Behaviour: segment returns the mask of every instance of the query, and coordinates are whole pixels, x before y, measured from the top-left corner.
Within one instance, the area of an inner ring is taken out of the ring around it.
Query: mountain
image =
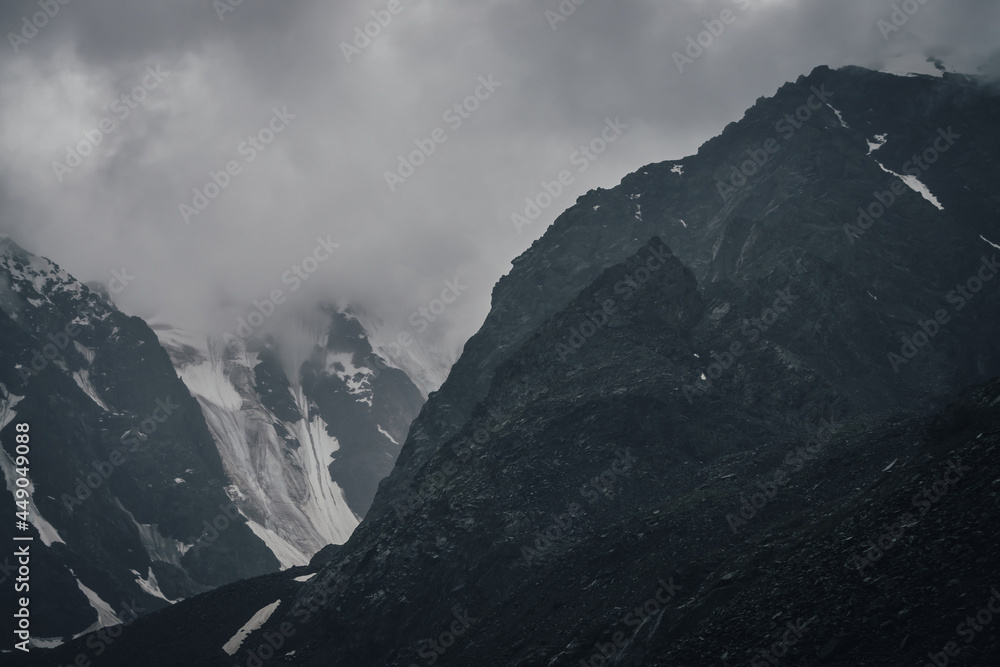
[[[369,360],[369,364],[379,371],[395,368],[403,371],[419,389],[425,400],[430,393],[438,390],[446,379],[455,360],[452,352],[425,337],[403,336],[403,332],[395,331],[380,318],[373,315],[360,305],[352,304],[346,311],[361,324],[373,350],[373,355]]]
[[[327,308],[303,329],[310,343],[294,353],[269,339],[210,338],[125,316],[114,306],[110,293],[97,285],[85,286],[50,261],[30,254],[5,237],[0,242],[0,426],[3,437],[4,508],[28,512],[25,534],[33,538],[31,597],[38,621],[31,630],[36,646],[48,645],[164,607],[220,585],[307,562],[325,547],[346,541],[371,504],[378,482],[389,473],[408,430],[424,399],[404,372],[387,366],[372,350],[360,322],[348,313]],[[18,508],[18,480],[25,465],[17,450],[18,429],[28,428],[31,500]],[[11,556],[6,557],[0,576],[12,583]],[[14,598],[5,595],[3,611],[14,614]],[[2,534],[13,539],[11,525]]]
[[[391,475],[381,482],[368,514],[348,541],[290,579],[253,579],[207,593],[131,624],[102,659],[105,664],[306,665],[564,665],[895,664],[946,663],[960,652],[967,665],[994,664],[1000,655],[995,628],[965,623],[994,596],[997,451],[1000,428],[1000,351],[997,343],[1000,201],[997,197],[1000,95],[987,81],[962,75],[902,77],[855,68],[819,68],[757,103],[692,157],[644,166],[610,190],[590,191],[559,217],[495,286],[490,314],[412,425]],[[199,638],[168,657],[149,647],[172,646],[178,633]],[[63,660],[85,650],[83,638],[44,657]]]
[[[154,610],[219,585],[277,569],[277,559],[234,510],[225,491],[228,479],[198,406],[177,377],[166,353],[144,321],[121,313],[53,263],[28,253],[7,238],[0,240],[0,423],[3,446],[0,462],[5,479],[2,506],[12,520],[16,511],[27,512],[27,525],[5,520],[0,535],[8,545],[15,534],[30,538],[31,566],[32,638],[61,638],[117,623],[130,609]],[[20,459],[15,435],[27,428],[26,456]],[[0,611],[12,619],[15,597],[4,594]],[[29,479],[30,501],[21,497],[19,479]],[[6,580],[12,579],[9,560],[4,560]]]
[[[284,566],[303,565],[325,545],[344,543],[370,507],[378,482],[389,474],[406,434],[424,399],[406,374],[385,364],[372,350],[364,329],[352,314],[330,309],[312,323],[301,323],[303,337],[314,342],[305,353],[287,354],[273,339],[209,338],[154,324],[154,330],[180,376],[201,407],[231,483],[230,496],[254,532],[265,541]]]

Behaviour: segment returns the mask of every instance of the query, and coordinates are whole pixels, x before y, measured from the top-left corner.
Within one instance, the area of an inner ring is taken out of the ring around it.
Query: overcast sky
[[[995,0],[927,0],[898,30],[884,34],[877,21],[892,19],[891,0],[701,0],[569,1],[536,1],[381,0],[322,2],[315,0],[156,0],[52,0],[46,17],[38,1],[4,0],[0,9],[0,229],[31,251],[49,257],[83,280],[113,281],[115,270],[135,277],[115,298],[125,312],[204,331],[231,331],[257,300],[277,289],[301,305],[322,299],[365,303],[393,331],[406,331],[457,352],[486,316],[493,284],[556,216],[589,189],[614,185],[644,164],[689,156],[755,101],[818,65],[919,68],[928,54],[942,58],[950,68],[971,73],[998,61],[1000,6]],[[510,217],[567,167],[575,180],[538,221],[518,235]],[[608,117],[630,126],[582,175],[569,161],[578,147],[599,136]],[[428,331],[417,332],[407,319],[456,279],[467,288]],[[725,10],[730,21],[707,49],[680,71],[673,57]],[[299,288],[281,276],[315,252],[318,237],[340,245]],[[439,128],[434,152],[404,182],[384,176]],[[197,213],[195,187],[203,192],[213,171],[226,186]],[[91,151],[86,140],[106,117],[114,125]],[[387,23],[368,44],[357,36],[378,17]],[[79,162],[66,151],[84,141]],[[465,118],[447,110],[466,102]],[[234,161],[236,176],[219,176]]]

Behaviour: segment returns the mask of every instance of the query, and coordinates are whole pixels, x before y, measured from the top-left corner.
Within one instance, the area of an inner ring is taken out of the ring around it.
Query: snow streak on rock
[[[122,620],[118,617],[111,606],[106,602],[94,591],[83,584],[77,576],[76,581],[79,588],[85,595],[89,601],[91,606],[98,614],[98,620],[88,628],[82,632],[73,637],[76,638],[99,629],[116,625],[121,624]],[[76,577],[75,573],[70,569],[71,574]]]
[[[336,439],[327,434],[327,425],[309,405],[300,388],[294,397],[299,415],[309,415],[292,422],[280,421],[263,403],[253,387],[258,354],[247,351],[243,340],[224,341],[191,335],[174,329],[156,329],[162,345],[169,351],[181,378],[198,401],[217,446],[231,484],[227,493],[248,522],[248,527],[267,544],[284,568],[307,564],[312,555],[327,544],[343,544],[361,521],[347,505],[342,489],[332,479],[328,468],[339,445]],[[352,388],[359,394],[365,390],[360,382]]]
[[[243,641],[249,634],[259,629],[270,617],[280,604],[280,599],[258,611],[245,625],[241,627],[227,643],[222,648],[228,655],[232,656],[237,652]]]

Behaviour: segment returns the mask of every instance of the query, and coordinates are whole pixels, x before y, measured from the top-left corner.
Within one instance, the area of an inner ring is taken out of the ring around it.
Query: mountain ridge
[[[641,167],[613,189],[587,192],[520,256],[494,289],[491,311],[442,386],[419,411],[390,476],[381,482],[365,522],[245,640],[236,661],[297,665],[394,665],[729,664],[789,656],[808,664],[882,664],[901,655],[915,662],[949,641],[939,618],[982,589],[995,541],[977,523],[994,516],[1000,355],[996,340],[1000,295],[981,286],[966,310],[948,305],[947,291],[976,277],[1000,212],[992,185],[1000,173],[990,157],[1000,149],[1000,95],[969,77],[906,78],[860,70],[819,68],[759,102],[691,157]],[[976,459],[978,472],[953,485],[961,503],[936,502],[897,551],[884,547],[884,575],[854,576],[851,564],[912,499],[944,473],[940,458]],[[255,611],[229,614],[197,650],[203,664],[231,664],[220,647]],[[953,320],[903,366],[893,368],[891,356],[944,307]],[[912,181],[899,177],[908,158],[923,153],[952,128],[960,136]],[[129,665],[140,644],[170,638],[152,616],[108,662]],[[192,611],[220,610],[223,594],[268,605],[249,581],[190,601]],[[875,201],[883,212],[853,244],[843,230]],[[985,637],[970,655],[985,661],[1000,654],[996,638]],[[907,571],[927,572],[931,584],[916,583]],[[976,128],[976,142],[964,141],[967,126]]]

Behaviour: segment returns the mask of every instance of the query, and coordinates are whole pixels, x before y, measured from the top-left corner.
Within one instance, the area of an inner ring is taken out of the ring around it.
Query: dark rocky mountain
[[[689,158],[643,167],[612,190],[591,191],[563,214],[496,285],[488,319],[412,425],[398,460],[351,539],[305,571],[312,579],[252,579],[205,594],[130,624],[101,659],[104,664],[305,665],[556,665],[915,664],[936,660],[988,666],[1000,658],[995,625],[974,618],[989,602],[997,566],[997,442],[1000,432],[997,265],[1000,201],[997,196],[1000,96],[982,80],[958,75],[901,77],[854,68],[820,69],[764,99]],[[64,663],[91,654],[83,638],[35,659]],[[178,636],[197,637],[169,655],[150,647],[175,646]],[[233,638],[252,619],[238,648]]]
[[[387,366],[371,349],[365,330],[349,311],[326,308],[310,321],[299,322],[301,338],[310,344],[282,345],[269,336],[210,338],[154,324],[154,329],[183,381],[200,404],[230,480],[231,498],[256,534],[265,541],[284,566],[303,565],[324,545],[344,543],[367,512],[379,481],[388,475],[424,398],[404,372]]]
[[[138,318],[125,316],[53,263],[29,254],[7,239],[0,241],[0,334],[3,362],[0,366],[0,422],[3,445],[0,461],[6,481],[2,505],[7,516],[14,518],[17,473],[16,426],[23,423],[30,427],[29,477],[32,484],[29,527],[19,534],[31,537],[32,638],[64,637],[118,622],[130,607],[154,610],[219,585],[277,569],[278,561],[232,508],[225,491],[228,480],[197,403],[188,394],[152,331]],[[4,594],[0,611],[11,619],[16,596]],[[13,545],[14,520],[3,522],[0,538]],[[13,585],[13,576],[5,569],[5,588]]]
[[[4,446],[0,461],[5,480],[3,507],[14,515],[19,469],[15,438],[17,424],[28,424],[32,447],[28,459],[33,492],[25,535],[33,536],[31,598],[37,622],[31,629],[36,646],[45,646],[155,610],[223,584],[305,563],[325,546],[346,541],[371,502],[378,481],[389,472],[424,397],[401,370],[370,367],[373,354],[361,325],[348,314],[331,309],[322,314],[306,359],[292,368],[272,340],[217,340],[146,323],[117,311],[107,290],[82,285],[50,261],[27,253],[8,238],[0,241],[0,422]],[[11,554],[0,562],[3,587],[14,588]],[[12,615],[17,595],[4,594],[1,610]],[[10,544],[14,527],[7,522],[2,529]]]

